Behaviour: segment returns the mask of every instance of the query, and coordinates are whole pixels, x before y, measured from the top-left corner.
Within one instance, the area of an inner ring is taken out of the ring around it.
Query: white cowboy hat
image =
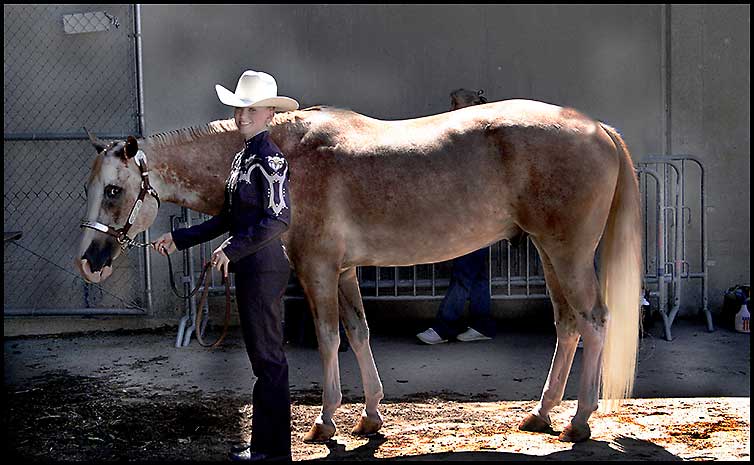
[[[275,111],[289,111],[298,109],[299,105],[297,101],[291,98],[277,95],[277,85],[275,79],[270,75],[266,73],[247,70],[240,77],[234,93],[219,84],[215,86],[218,97],[223,104],[235,107],[275,107]]]

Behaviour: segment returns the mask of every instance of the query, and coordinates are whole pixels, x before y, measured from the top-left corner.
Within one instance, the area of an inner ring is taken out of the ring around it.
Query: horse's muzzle
[[[103,240],[93,240],[82,256],[75,263],[77,269],[84,279],[91,283],[98,283],[108,278],[112,273],[112,261],[120,250],[116,241],[110,237]]]

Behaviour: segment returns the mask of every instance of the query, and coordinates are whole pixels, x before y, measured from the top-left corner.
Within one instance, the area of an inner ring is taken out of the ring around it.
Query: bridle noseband
[[[93,229],[111,236],[115,238],[124,252],[133,247],[147,247],[151,244],[145,243],[140,243],[135,240],[128,237],[127,233],[133,225],[140,210],[147,194],[152,195],[157,201],[159,209],[160,201],[158,194],[150,184],[146,156],[142,150],[138,150],[135,156],[133,157],[139,169],[142,178],[140,191],[136,201],[133,206],[127,220],[126,224],[122,227],[117,229],[111,226],[95,221],[85,221],[81,223],[80,227]],[[106,148],[103,153],[107,152]]]

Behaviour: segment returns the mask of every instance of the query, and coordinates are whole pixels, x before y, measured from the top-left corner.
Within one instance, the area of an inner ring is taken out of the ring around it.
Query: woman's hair
[[[451,107],[454,109],[475,105],[487,103],[487,99],[483,96],[484,90],[472,90],[460,88],[450,92],[451,102]]]

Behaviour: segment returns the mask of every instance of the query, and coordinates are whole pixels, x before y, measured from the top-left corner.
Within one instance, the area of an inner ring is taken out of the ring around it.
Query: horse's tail
[[[609,411],[619,406],[623,400],[631,395],[635,376],[639,338],[642,260],[641,201],[637,179],[633,163],[625,143],[614,128],[601,124],[614,143],[620,158],[620,165],[618,179],[602,241],[600,268],[600,282],[604,301],[607,307],[609,316],[602,359],[602,385],[603,411]]]

